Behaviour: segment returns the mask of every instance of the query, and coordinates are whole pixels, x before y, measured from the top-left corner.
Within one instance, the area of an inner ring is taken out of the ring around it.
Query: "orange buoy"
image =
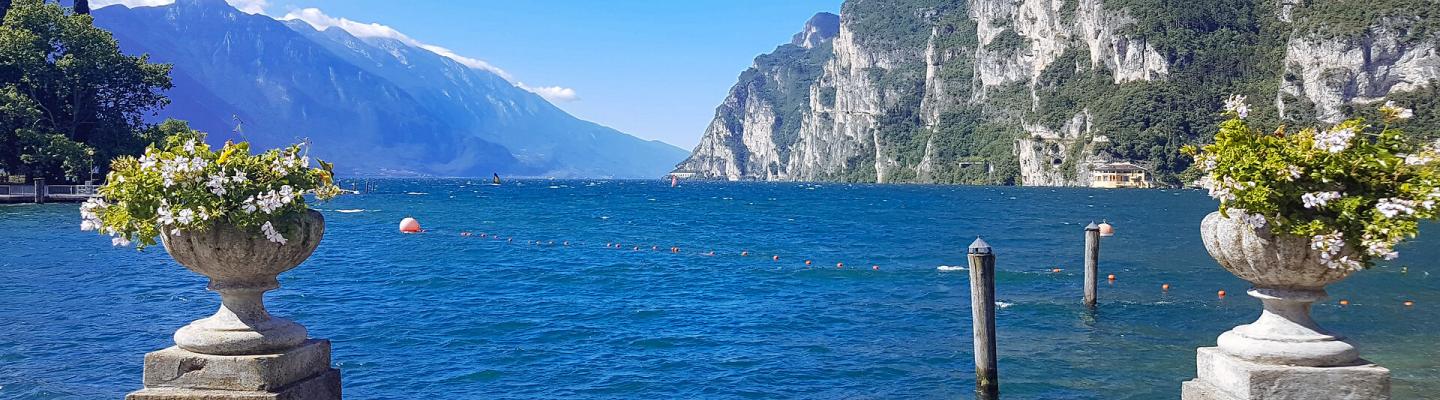
[[[1050,271],[1053,273],[1058,273],[1062,271],[1062,269],[1060,268],[1054,268]]]
[[[405,217],[400,221],[399,226],[399,231],[403,233],[417,233],[421,231],[421,227],[417,220],[413,218],[409,217]]]
[[[748,251],[744,251],[742,250],[741,254],[742,258],[744,256],[748,256]]]
[[[1220,298],[1224,298],[1226,295],[1226,291],[1224,290],[1219,290],[1217,293],[1217,297]]]
[[[1349,301],[1344,299],[1340,299],[1338,303],[1342,306],[1347,306],[1349,305]]]
[[[779,258],[778,255],[774,255],[773,257],[772,255],[772,261],[778,261]]]
[[[1409,300],[1407,300],[1403,302],[1403,305],[1407,307],[1412,307],[1414,304],[1414,302]]]
[[[1107,280],[1112,281],[1116,280],[1116,278],[1114,274],[1110,274],[1107,276]]]
[[[1102,223],[1098,225],[1099,231],[1099,235],[1103,237],[1107,237],[1114,236],[1114,227],[1103,220],[1102,219]]]
[[[836,264],[836,268],[839,269],[843,269],[844,267],[844,266],[843,262],[840,262]]]
[[[878,271],[881,268],[877,265],[872,265],[872,270]]]
[[[1170,284],[1166,283],[1164,284],[1162,284],[1162,291],[1168,291],[1170,288]]]
[[[812,264],[812,261],[810,260],[805,260],[805,265],[809,266],[810,265]]]

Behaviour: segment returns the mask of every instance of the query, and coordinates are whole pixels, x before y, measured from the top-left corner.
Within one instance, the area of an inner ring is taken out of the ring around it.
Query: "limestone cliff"
[[[1269,122],[1330,122],[1395,93],[1434,87],[1440,76],[1433,17],[1417,17],[1402,10],[1436,0],[1375,0],[1370,9],[1336,19],[1333,2],[1200,0],[1169,2],[1124,0],[848,0],[839,15],[817,14],[788,44],[758,58],[727,96],[694,152],[677,170],[715,179],[1011,184],[1058,186],[1087,184],[1092,165],[1127,160],[1150,169],[1163,183],[1175,183],[1189,164],[1177,148],[1209,138],[1217,121],[1220,101],[1233,92],[1255,97],[1256,118]],[[1417,105],[1417,114],[1434,115],[1440,101]]]

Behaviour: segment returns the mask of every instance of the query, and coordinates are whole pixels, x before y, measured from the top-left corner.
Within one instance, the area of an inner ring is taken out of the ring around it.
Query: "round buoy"
[[[1340,299],[1338,303],[1342,306],[1347,306],[1349,305],[1349,301],[1344,299]]]
[[[652,251],[658,250],[658,246],[652,246]]]
[[[1054,268],[1050,271],[1053,273],[1058,273],[1062,271],[1062,269],[1060,268]]]
[[[462,232],[461,231],[460,236],[471,236],[471,233],[469,232]]]
[[[421,227],[417,220],[413,218],[409,217],[405,217],[400,221],[399,226],[399,231],[403,233],[417,233],[421,231]]]
[[[778,261],[779,258],[778,255],[774,255],[773,257],[772,255],[772,261]]]
[[[1098,225],[1099,231],[1099,236],[1106,237],[1114,236],[1114,227],[1106,221],[1105,223],[1102,219],[1102,223]]]
[[[748,256],[748,251],[742,251],[741,254],[742,258],[744,256]]]
[[[715,254],[716,253],[712,250],[707,253],[707,256],[714,256]]]
[[[1407,300],[1403,302],[1403,305],[1407,307],[1412,307],[1414,304],[1414,302],[1409,300]]]
[[[635,246],[634,249],[634,251],[640,251],[640,247],[639,246]]]
[[[877,265],[872,265],[872,270],[878,271],[881,268]]]
[[[1217,293],[1217,297],[1222,298],[1224,298],[1226,295],[1226,291],[1224,290],[1219,290]]]
[[[1110,274],[1107,276],[1107,280],[1112,281],[1116,280],[1116,278],[1114,274]]]
[[[1168,291],[1170,288],[1170,284],[1166,283],[1167,284],[1162,284],[1162,291]]]
[[[805,260],[805,265],[809,266],[810,265],[812,264],[812,261],[810,260]]]
[[[836,268],[839,269],[843,269],[844,267],[844,266],[843,262],[840,262],[836,264]]]
[[[565,246],[569,246],[569,242],[568,241],[564,241],[563,244]]]

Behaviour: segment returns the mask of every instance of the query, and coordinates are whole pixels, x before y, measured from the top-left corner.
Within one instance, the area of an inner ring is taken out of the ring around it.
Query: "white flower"
[[[1398,257],[1398,253],[1393,250],[1394,243],[1389,242],[1382,240],[1377,240],[1367,234],[1362,242],[1366,247],[1367,253],[1375,257],[1380,257],[1386,260],[1392,260]]]
[[[1435,161],[1435,158],[1427,154],[1420,154],[1416,155],[1397,155],[1404,158],[1406,165],[1417,166],[1429,164]]]
[[[1297,166],[1290,165],[1286,167],[1286,174],[1285,178],[1289,181],[1293,181],[1303,176],[1303,170]]]
[[[189,224],[194,221],[196,215],[194,211],[190,209],[182,209],[175,215],[175,221],[180,224],[184,225]]]
[[[162,226],[166,226],[171,225],[175,222],[174,216],[168,206],[169,205],[163,204],[157,209],[157,223]]]
[[[191,139],[193,140],[189,140],[183,145],[185,152],[190,153],[194,153],[196,149],[196,144],[195,140]]]
[[[1357,269],[1361,267],[1361,263],[1346,256],[1334,258],[1343,251],[1345,244],[1342,232],[1335,231],[1330,234],[1313,236],[1311,239],[1311,248],[1320,252],[1321,263],[1332,269]]]
[[[81,205],[80,210],[82,220],[81,223],[81,230],[86,231],[98,230],[103,228],[104,224],[99,215],[99,213],[109,206],[104,200],[98,197],[93,197],[88,199]]]
[[[122,236],[116,235],[111,238],[112,246],[121,247],[130,245],[131,241],[126,238]]]
[[[1403,120],[1408,119],[1413,117],[1413,109],[1403,108],[1398,106],[1392,101],[1388,101],[1379,109],[1382,113],[1388,116],[1392,116],[1397,119]]]
[[[1356,135],[1356,131],[1352,128],[1346,128],[1342,129],[1332,129],[1315,133],[1314,143],[1315,147],[1319,148],[1331,153],[1338,153],[1349,147],[1351,141]]]
[[[1316,192],[1303,194],[1302,199],[1305,208],[1309,209],[1314,208],[1323,207],[1330,201],[1341,198],[1341,194],[1333,191],[1328,192]]]
[[[1243,183],[1235,181],[1232,177],[1225,177],[1222,182],[1214,182],[1212,179],[1209,183],[1209,195],[1214,198],[1223,202],[1233,201],[1237,198],[1233,190],[1240,189],[1242,186],[1255,187],[1255,182],[1247,182]]]
[[[287,240],[280,233],[276,231],[271,222],[267,221],[260,228],[268,240],[282,245],[286,244]]]
[[[224,196],[227,191],[224,186],[226,182],[226,177],[222,174],[215,174],[210,176],[207,185],[212,193],[218,196]]]
[[[1228,99],[1227,99],[1224,106],[1226,111],[1235,113],[1239,118],[1243,119],[1248,116],[1248,104],[1246,104],[1246,97],[1238,94],[1234,94]]]
[[[246,181],[247,179],[245,172],[237,170],[235,173],[235,175],[230,178],[231,182],[236,183],[241,183]]]
[[[1267,224],[1267,219],[1263,215],[1257,214],[1253,214],[1245,213],[1240,215],[1244,222],[1250,226],[1255,229],[1260,229],[1264,228]]]
[[[1391,218],[1400,215],[1410,215],[1416,212],[1415,207],[1418,205],[1416,201],[1396,198],[1387,198],[1379,200],[1376,206],[1376,210],[1386,217]]]
[[[140,158],[139,161],[140,168],[143,170],[147,170],[155,167],[157,163],[157,160],[149,154],[147,153]]]

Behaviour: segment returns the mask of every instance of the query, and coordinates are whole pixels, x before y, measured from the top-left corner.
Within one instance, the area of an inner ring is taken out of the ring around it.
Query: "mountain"
[[[1336,123],[1346,115],[1371,115],[1384,98],[1416,109],[1406,131],[1429,135],[1440,134],[1440,56],[1435,51],[1440,35],[1439,0],[1312,1],[1294,0],[1194,0],[1186,2],[1113,0],[847,0],[838,18],[818,14],[787,44],[756,58],[724,100],[695,150],[676,170],[711,179],[1009,184],[1065,186],[1087,185],[1091,169],[1112,162],[1133,162],[1150,170],[1163,183],[1178,184],[1191,161],[1177,152],[1181,146],[1210,139],[1220,120],[1221,101],[1233,93],[1249,95],[1253,120],[1268,126]]]
[[[112,32],[126,53],[148,53],[152,61],[173,64],[172,103],[161,115],[189,120],[195,128],[211,133],[212,142],[233,138],[238,117],[243,138],[263,147],[279,146],[305,138],[311,141],[316,156],[334,162],[343,173],[372,175],[489,176],[493,171],[509,175],[568,177],[657,177],[668,171],[687,152],[664,143],[639,139],[600,125],[577,119],[535,94],[518,87],[490,71],[468,67],[436,53],[390,38],[358,38],[336,27],[320,31],[301,21],[282,21],[238,11],[221,0],[178,0],[174,4],[156,7],[106,7],[93,11],[96,25]]]

